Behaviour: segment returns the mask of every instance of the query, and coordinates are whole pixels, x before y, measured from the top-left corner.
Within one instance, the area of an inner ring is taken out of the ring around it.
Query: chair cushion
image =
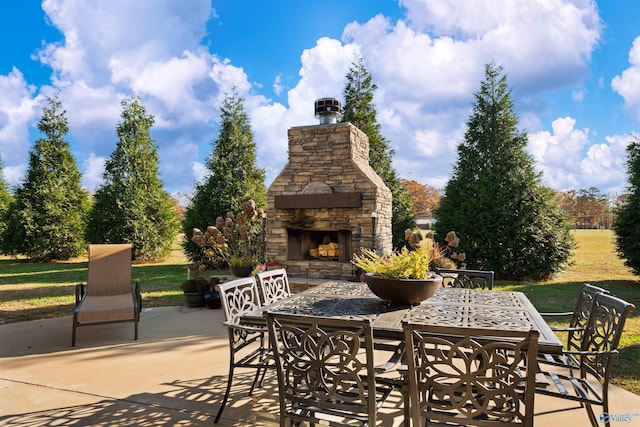
[[[135,319],[135,311],[133,297],[131,293],[125,294],[109,296],[93,296],[87,295],[83,300],[76,310],[78,312],[77,319],[79,323],[85,323],[106,321],[119,320],[131,320]]]
[[[131,244],[95,244],[89,246],[89,256],[87,290],[87,295],[94,296],[106,296],[124,294],[130,291],[132,286],[131,267]]]

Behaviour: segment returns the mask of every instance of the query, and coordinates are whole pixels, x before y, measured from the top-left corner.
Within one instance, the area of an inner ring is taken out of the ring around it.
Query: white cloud
[[[82,177],[82,186],[92,191],[101,185],[103,181],[102,176],[104,172],[105,163],[106,159],[103,157],[98,157],[91,153],[88,158],[84,159],[83,166],[84,171]]]
[[[580,89],[572,91],[572,97],[576,103],[581,103],[583,102],[586,95],[586,91],[583,87],[582,89]]]
[[[598,188],[605,193],[612,192],[620,194],[624,189],[622,184],[625,180],[626,145],[630,142],[630,137],[618,136],[607,137],[605,143],[592,143],[592,135],[589,129],[575,129],[575,120],[569,117],[557,118],[552,124],[553,133],[542,131],[530,134],[528,150],[533,156],[543,174],[543,179],[546,185],[558,190],[580,189],[592,187]]]
[[[0,113],[0,156],[5,166],[20,164],[26,164],[28,150],[30,146],[29,139],[28,126],[35,120],[39,98],[34,98],[35,88],[27,84],[22,73],[14,67],[10,74],[4,76],[0,75]],[[12,175],[5,171],[9,184],[18,184]]]
[[[626,161],[626,148],[634,139],[628,135],[614,135],[605,138],[606,143],[594,144],[589,147],[586,157],[581,161],[581,171],[583,175],[584,182],[589,182],[591,186],[599,188],[616,195],[622,194],[626,189],[626,174],[627,170]]]
[[[278,74],[275,78],[273,84],[273,88],[274,92],[276,95],[280,95],[286,87],[282,84],[282,78],[281,74]]]
[[[629,59],[630,67],[624,70],[621,75],[615,76],[611,82],[611,86],[615,92],[622,96],[625,102],[625,106],[629,112],[636,120],[640,120],[640,37],[637,37],[634,41],[629,53]]]
[[[165,187],[179,189],[184,192],[186,187],[192,186],[195,182],[196,178],[193,174],[189,175],[188,173],[193,160],[199,157],[199,149],[198,145],[190,141],[180,139],[171,144],[165,144],[159,151],[159,158],[169,160],[160,163],[160,173],[164,178]]]
[[[67,0],[45,0],[42,5],[51,21],[64,35],[64,43],[46,45],[39,52],[40,61],[53,69],[52,87],[61,93],[77,155],[84,167],[83,185],[93,186],[99,181],[100,162],[112,152],[117,141],[115,131],[121,112],[120,100],[133,94],[142,96],[148,110],[156,119],[152,133],[159,146],[161,175],[169,191],[184,193],[207,173],[203,163],[217,134],[220,101],[235,89],[244,98],[258,150],[258,165],[267,169],[267,185],[287,162],[287,130],[291,127],[318,123],[313,116],[313,100],[322,97],[342,97],[346,74],[357,52],[361,52],[378,88],[375,99],[381,130],[395,151],[394,165],[400,176],[442,188],[452,170],[458,143],[462,140],[473,99],[484,76],[484,64],[491,61],[504,65],[517,104],[522,105],[521,126],[530,133],[530,149],[551,186],[559,188],[587,187],[589,182],[613,185],[613,177],[620,177],[624,155],[622,137],[609,137],[602,143],[594,143],[595,131],[575,128],[575,120],[567,117],[554,120],[551,132],[545,132],[540,116],[540,92],[572,87],[575,102],[581,102],[585,94],[582,84],[587,73],[591,55],[600,40],[601,24],[594,0],[401,0],[408,18],[393,21],[381,15],[345,26],[341,41],[324,36],[300,53],[299,80],[286,91],[287,103],[271,101],[258,92],[260,87],[241,65],[217,54],[218,39],[202,44],[210,18],[216,15],[209,0],[192,0],[187,4],[171,0],[141,1],[115,0],[86,3]],[[24,170],[29,143],[29,125],[35,121],[40,94],[25,82],[18,69],[0,78],[0,153],[5,161],[5,177]],[[640,119],[640,40],[629,53],[632,66],[613,81],[611,86],[623,97],[629,109]],[[279,73],[272,83],[276,95],[285,90]]]
[[[287,129],[293,125],[287,116],[288,112],[285,106],[277,103],[270,105],[264,105],[254,108],[250,114],[250,120],[252,128],[254,132],[254,138],[257,148],[257,160],[258,166],[265,169],[266,173],[266,185],[268,186],[282,169],[287,162],[288,148]]]
[[[449,37],[433,38],[426,34],[417,32],[408,27],[402,20],[393,25],[383,16],[378,16],[364,24],[353,23],[346,27],[344,34],[345,40],[350,41],[360,46],[367,66],[374,76],[379,87],[384,91],[385,99],[389,102],[401,101],[405,102],[410,101],[418,102],[425,110],[439,110],[453,105],[458,106],[470,100],[482,74],[482,60],[472,52],[476,48],[472,44],[456,41]]]
[[[512,83],[526,92],[550,85],[560,86],[573,81],[576,74],[585,76],[592,53],[598,42],[602,26],[595,1],[539,0],[458,0],[452,1],[430,0],[402,0],[401,2],[408,10],[407,17],[412,27],[419,31],[431,31],[443,40],[456,39],[467,55],[462,57],[474,61],[480,59],[483,64],[490,58],[507,65]],[[456,57],[460,57],[461,52],[457,52]]]
[[[380,15],[364,23],[353,22],[345,28],[343,39],[358,46],[378,87],[376,102],[383,134],[389,139],[395,151],[394,165],[400,175],[435,186],[451,173],[456,154],[455,148],[462,139],[472,103],[484,77],[484,64],[492,61],[505,66],[509,84],[514,90],[514,96],[529,96],[526,105],[536,109],[539,104],[534,95],[542,90],[554,90],[570,83],[578,85],[587,73],[591,54],[598,43],[601,27],[596,5],[591,1],[576,2],[557,0],[541,1],[519,0],[515,1],[475,0],[450,1],[434,0],[404,0],[400,3],[407,8],[407,19],[394,22]],[[524,109],[522,125],[530,131],[540,129],[542,125],[538,116]]]
[[[132,67],[128,57],[115,58],[109,63],[112,70],[112,79],[115,84],[126,83],[136,94],[153,96],[165,105],[169,110],[192,111],[192,103],[197,100],[193,88],[199,83],[207,78],[207,74],[212,66],[211,56],[203,52],[194,53],[186,51],[179,57],[171,57],[164,60],[141,64],[141,67]]]
[[[317,124],[313,111],[314,101],[319,98],[328,97],[334,97],[341,98],[346,81],[345,76],[358,51],[357,47],[353,45],[344,45],[338,40],[323,37],[317,41],[316,46],[302,52],[301,59],[300,80],[294,88],[288,91],[288,97],[289,107],[292,111],[299,125]]]
[[[565,190],[580,186],[580,164],[581,152],[588,143],[589,129],[579,130],[574,129],[575,120],[569,117],[556,119],[552,125],[553,133],[543,131],[529,135],[529,149],[543,174],[543,182],[552,188],[560,190]]]
[[[38,53],[39,60],[53,69],[55,89],[60,92],[75,144],[75,152],[87,168],[83,182],[91,188],[99,181],[93,174],[94,160],[110,156],[118,139],[114,130],[121,119],[121,99],[133,95],[141,96],[148,111],[155,119],[152,135],[159,145],[161,175],[169,190],[190,188],[195,180],[190,166],[207,155],[208,143],[214,138],[219,104],[225,93],[231,93],[235,86],[242,93],[248,93],[251,86],[243,69],[207,51],[201,43],[207,31],[206,24],[214,14],[209,0],[193,0],[186,4],[169,0],[133,3],[123,0],[82,3],[66,0],[44,0],[43,7],[52,23],[64,34],[64,42],[44,46]]]
[[[209,170],[206,166],[205,164],[198,162],[192,162],[192,171],[195,178],[195,183],[203,183],[205,179],[209,174]]]
[[[210,1],[206,0],[190,0],[188,6],[172,0],[156,0],[152,2],[120,0],[85,2],[80,2],[65,0],[44,0],[43,7],[52,23],[65,34],[65,44],[58,46],[48,46],[41,56],[44,63],[49,63],[63,81],[81,79],[90,76],[90,85],[102,85],[111,80],[109,64],[113,58],[127,57],[129,61],[141,64],[180,55],[184,50],[196,50],[206,31],[206,24],[213,12]]]
[[[326,97],[332,97],[341,98],[345,83],[345,77],[357,51],[357,47],[353,45],[343,45],[340,41],[328,38],[320,38],[314,47],[303,51],[301,59],[300,79],[295,87],[287,91],[288,103],[288,108],[280,103],[272,103],[262,102],[250,110],[251,123],[257,145],[259,166],[265,168],[267,173],[266,184],[269,185],[286,164],[288,160],[288,141],[287,132],[290,127],[318,124],[318,120],[314,118],[314,101],[319,98]]]

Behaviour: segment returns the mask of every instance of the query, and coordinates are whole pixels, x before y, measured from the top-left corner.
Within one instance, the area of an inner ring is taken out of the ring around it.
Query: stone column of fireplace
[[[267,190],[266,254],[268,259],[280,262],[287,270],[289,275],[316,278],[350,279],[354,277],[354,268],[350,262],[353,254],[363,248],[373,249],[380,252],[389,252],[392,248],[391,222],[392,208],[392,197],[389,189],[369,165],[369,142],[367,136],[351,123],[339,123],[289,128],[289,162]],[[343,241],[342,250],[346,248],[351,252],[341,255],[339,260],[326,260],[309,257],[306,253],[301,256],[306,259],[290,259],[292,250],[291,234],[322,231],[339,233]],[[345,236],[351,240],[344,243]]]

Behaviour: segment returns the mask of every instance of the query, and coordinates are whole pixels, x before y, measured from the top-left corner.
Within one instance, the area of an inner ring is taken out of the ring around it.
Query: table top
[[[562,343],[523,293],[492,290],[465,289],[444,287],[438,290],[435,295],[418,305],[392,305],[381,300],[373,294],[365,283],[342,281],[328,281],[320,285],[308,289],[241,317],[242,322],[264,324],[263,312],[268,311],[281,312],[293,314],[349,318],[370,318],[375,336],[379,338],[402,339],[402,320],[409,320],[416,323],[466,327],[481,327],[510,330],[528,330],[532,327],[540,331],[539,346],[540,352],[557,353],[562,352]]]

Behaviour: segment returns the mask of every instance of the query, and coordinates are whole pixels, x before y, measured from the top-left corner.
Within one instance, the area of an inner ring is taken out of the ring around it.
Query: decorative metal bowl
[[[434,273],[434,277],[427,279],[410,279],[386,278],[374,276],[370,273],[365,273],[364,280],[370,290],[378,297],[395,305],[418,304],[434,295],[442,286],[443,277]]]

